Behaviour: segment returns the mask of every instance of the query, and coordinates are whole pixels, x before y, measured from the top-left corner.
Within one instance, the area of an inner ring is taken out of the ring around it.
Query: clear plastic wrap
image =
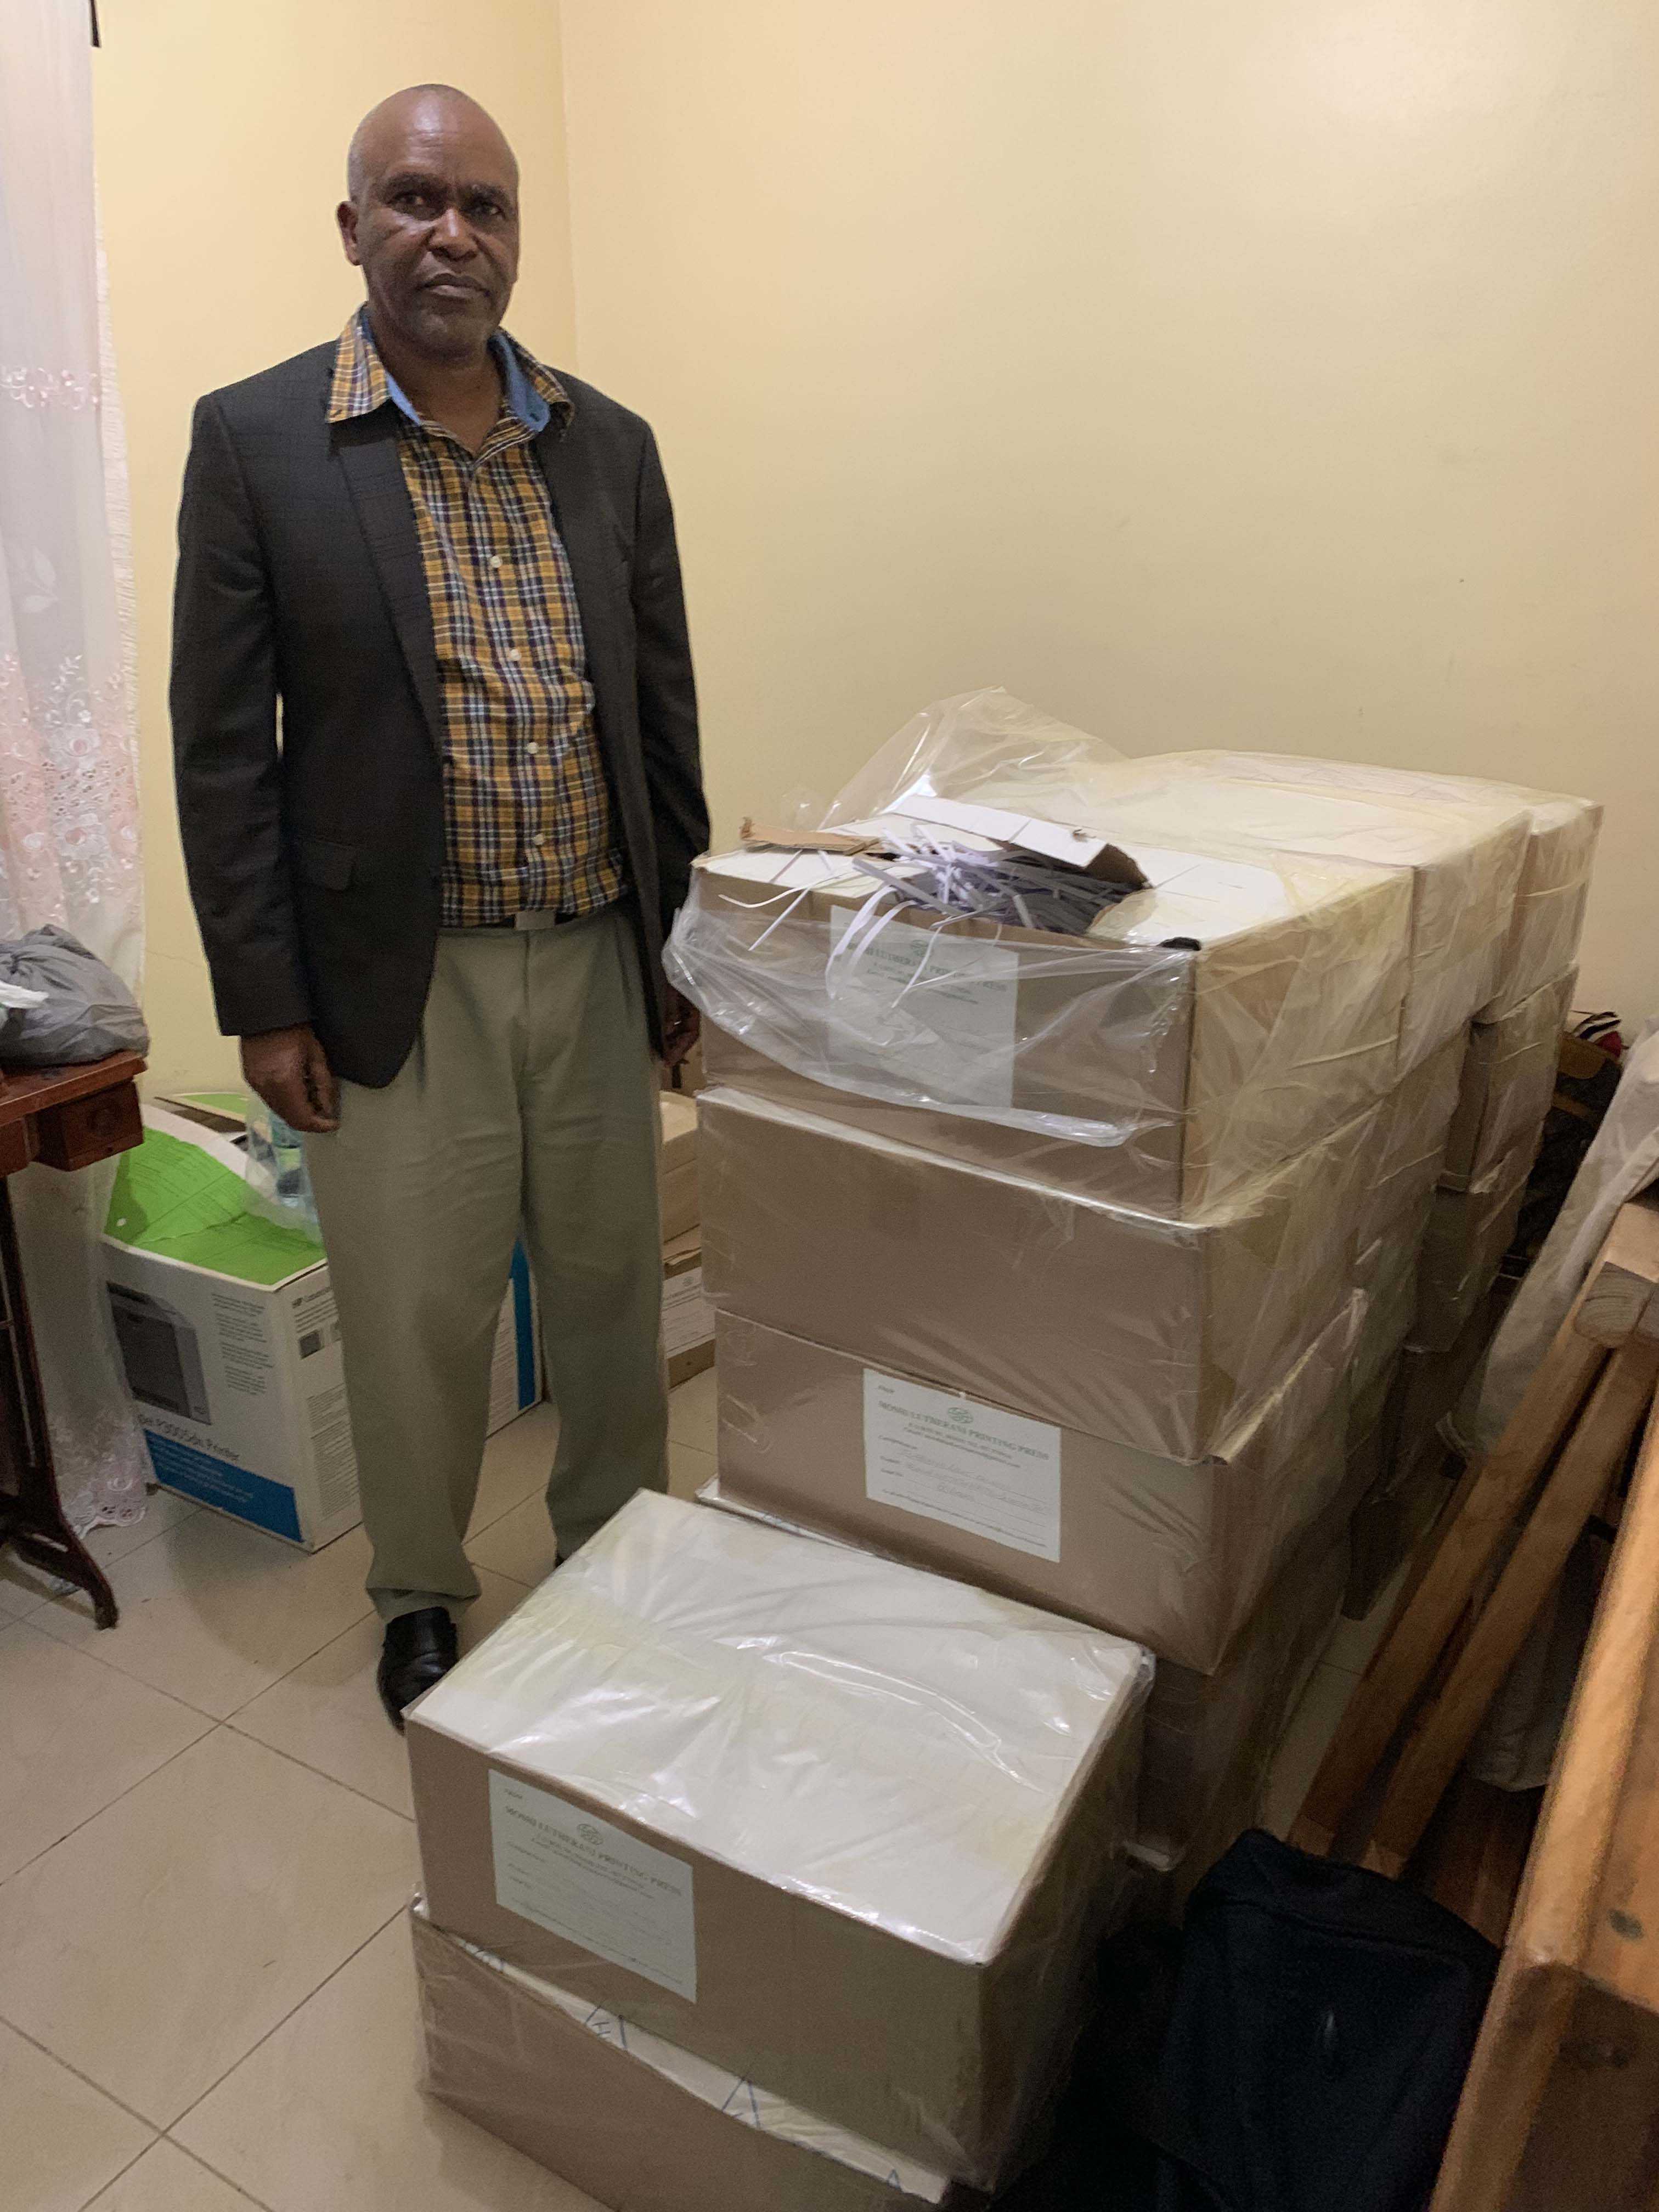
[[[1457,1408],[1456,1428],[1462,1449],[1486,1453],[1494,1448],[1599,1252],[1620,1205],[1659,1179],[1659,1022],[1651,1023],[1626,1054],[1619,1086],[1554,1226],[1505,1315],[1481,1377]]]
[[[1488,1297],[1515,1232],[1538,1141],[1536,1131],[1466,1192],[1437,1191],[1423,1243],[1414,1340],[1429,1351],[1443,1351],[1452,1346]]]
[[[1273,754],[1207,751],[1164,754],[1131,760],[997,691],[943,701],[902,731],[842,793],[824,819],[834,829],[885,813],[925,814],[930,799],[1008,807],[1068,823],[1133,849],[1138,842],[1213,852],[1289,868],[1293,857],[1366,864],[1402,872],[1411,884],[1410,975],[1401,1031],[1399,1073],[1409,1072],[1492,999],[1504,973],[1518,891],[1534,830],[1528,794],[1458,779]]]
[[[771,2094],[764,2087],[651,2035],[588,2000],[533,1977],[436,1928],[419,1901],[410,1915],[426,2051],[427,2092],[617,2212],[900,2212],[920,2206],[962,2212],[985,2201],[941,2175]]]
[[[536,1976],[904,2156],[982,2186],[994,2182],[1060,2061],[1094,1931],[1119,1901],[1152,1660],[1136,1645],[942,1578],[642,1492],[410,1712],[408,1735],[426,1891],[434,1923]]]
[[[1176,1222],[1073,1196],[718,1087],[700,1098],[705,1289],[715,1308],[1048,1421],[1172,1460],[1201,1460],[1242,1423],[1346,1304],[1352,1287],[1358,1193],[1376,1146],[1375,1109],[1200,1224]]]
[[[670,974],[709,1017],[711,1074],[957,1156],[1174,1218],[1196,1218],[1384,1094],[1395,1078],[1410,920],[1410,884],[1397,870],[1164,835],[1121,854],[1147,880],[1079,938],[934,916],[900,906],[847,854],[752,848],[701,862],[669,951]],[[934,765],[943,783],[996,772],[1002,797],[1073,824],[1085,785],[1044,765],[1056,750],[1083,772],[1109,770],[1115,755],[997,692],[950,702],[919,720],[940,738]],[[902,735],[848,790],[893,797],[908,768]],[[939,809],[920,787],[898,793],[903,803]]]
[[[1366,1298],[1365,1322],[1354,1357],[1353,1387],[1357,1397],[1363,1396],[1380,1375],[1393,1365],[1413,1330],[1418,1316],[1423,1246],[1434,1203],[1432,1190],[1422,1192],[1358,1257],[1355,1282]]]
[[[1442,1047],[1399,1084],[1383,1103],[1356,1231],[1357,1243],[1363,1254],[1379,1239],[1395,1232],[1403,1217],[1418,1207],[1441,1179],[1452,1124],[1459,1101],[1466,1046],[1462,1034]]]
[[[1343,1487],[1349,1379],[1364,1308],[1356,1297],[1245,1422],[1209,1458],[1188,1464],[1018,1417],[965,1393],[946,1393],[755,1322],[722,1316],[716,1328],[721,1498],[1111,1629],[1191,1669],[1213,1668],[1295,1545]]]
[[[1332,1528],[1327,1515],[1279,1576],[1219,1667],[1210,1674],[1160,1662],[1147,1710],[1136,1854],[1163,1871],[1183,1860],[1223,1795],[1235,1790],[1259,1799],[1285,1724],[1335,1626],[1348,1579],[1349,1559],[1346,1524]]]
[[[1574,970],[1536,992],[1498,1021],[1473,1024],[1462,1063],[1457,1109],[1452,1124],[1442,1181],[1448,1190],[1466,1190],[1497,1170],[1507,1155],[1529,1146],[1535,1152],[1554,1091],[1562,1038],[1577,979]]]

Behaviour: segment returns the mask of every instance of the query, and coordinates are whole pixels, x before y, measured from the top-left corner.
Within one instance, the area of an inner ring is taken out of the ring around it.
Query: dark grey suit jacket
[[[392,408],[334,426],[325,417],[335,348],[328,343],[205,398],[197,406],[180,516],[171,695],[179,803],[188,874],[225,1033],[240,1035],[311,1022],[338,1075],[374,1088],[390,1083],[412,1048],[434,963],[444,844],[441,707],[429,605]],[[699,769],[696,703],[672,511],[653,440],[645,422],[574,378],[562,377],[576,410],[566,428],[556,419],[535,442],[574,575],[595,698],[597,732],[632,886],[631,911],[658,1036],[662,1010],[661,946],[708,832]]]

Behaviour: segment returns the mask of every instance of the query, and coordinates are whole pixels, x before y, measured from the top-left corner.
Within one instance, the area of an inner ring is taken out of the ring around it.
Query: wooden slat
[[[1620,2132],[1622,2086],[1646,2075],[1659,2015],[1659,1871],[1653,1863],[1654,1778],[1659,1768],[1659,1413],[1650,1423],[1501,1966],[1444,2160],[1431,2212],[1509,2212],[1549,2204],[1549,2212],[1605,2212],[1650,2200],[1607,2170],[1607,2160],[1629,2147]],[[1562,2139],[1571,2117],[1582,2130],[1573,2156],[1562,2156]]]
[[[1434,1811],[1604,1489],[1650,1411],[1659,1376],[1659,1309],[1656,1306],[1652,1334],[1639,1332],[1611,1359],[1526,1525],[1493,1593],[1481,1610],[1444,1687],[1426,1708],[1390,1780],[1363,1863],[1369,1869],[1398,1878]]]
[[[1491,1456],[1468,1476],[1443,1525],[1429,1562],[1373,1658],[1292,1829],[1291,1842],[1322,1856],[1331,1849],[1356,1799],[1388,1750],[1512,1524],[1600,1372],[1608,1350],[1632,1334],[1659,1278],[1659,1207],[1638,1202],[1621,1208],[1598,1261]]]

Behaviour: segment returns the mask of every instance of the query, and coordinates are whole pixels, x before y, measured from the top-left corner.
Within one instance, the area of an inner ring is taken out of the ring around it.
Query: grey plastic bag
[[[0,946],[0,980],[46,994],[41,1005],[15,1008],[0,1039],[0,1060],[11,1066],[37,1066],[88,1062],[123,1051],[147,1052],[150,1039],[138,1006],[120,979],[66,929],[49,925]]]

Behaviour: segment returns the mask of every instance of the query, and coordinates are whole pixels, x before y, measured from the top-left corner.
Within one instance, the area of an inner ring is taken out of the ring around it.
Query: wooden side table
[[[139,1144],[143,1135],[136,1079],[146,1065],[140,1054],[125,1053],[77,1066],[21,1072],[0,1076],[0,1553],[9,1544],[31,1564],[88,1592],[99,1628],[112,1626],[118,1619],[114,1596],[103,1573],[65,1520],[60,1501],[8,1182],[9,1176],[35,1160],[67,1173],[88,1167]]]

